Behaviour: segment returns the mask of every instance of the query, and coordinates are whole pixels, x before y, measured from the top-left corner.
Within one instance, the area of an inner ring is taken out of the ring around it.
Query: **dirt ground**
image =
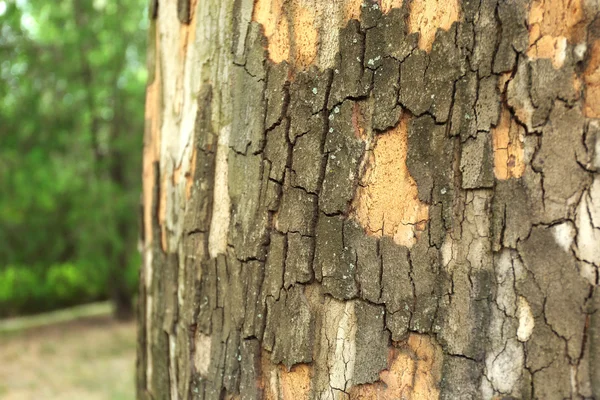
[[[0,335],[0,400],[52,400],[56,399],[109,400],[129,400],[135,398],[134,381],[136,334],[135,323],[117,323],[109,317],[95,317],[14,333],[7,333]]]

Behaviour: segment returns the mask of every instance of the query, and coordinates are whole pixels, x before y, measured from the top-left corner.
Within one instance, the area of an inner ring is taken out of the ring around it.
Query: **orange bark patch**
[[[318,33],[314,25],[316,16],[315,14],[315,10],[302,7],[297,7],[294,12],[294,25],[293,29],[294,41],[294,62],[296,66],[304,70],[314,63],[317,55]]]
[[[420,32],[419,43],[419,48],[426,51],[430,51],[435,38],[436,31],[439,29],[448,30],[454,22],[458,21],[460,8],[457,0],[449,0],[445,1],[437,0],[430,0],[426,1],[413,1],[410,8],[410,12],[408,24],[410,33]]]
[[[554,68],[558,69],[562,67],[566,58],[567,40],[564,36],[555,37],[548,35],[543,36],[532,45],[527,52],[527,54],[531,59],[544,58],[550,59]]]
[[[600,39],[593,42],[591,49],[591,56],[585,71],[584,70],[585,94],[584,112],[586,117],[593,118],[600,118]]]
[[[167,191],[168,179],[167,174],[163,174],[161,178],[161,188],[159,201],[158,220],[161,230],[161,242],[162,250],[166,253],[168,248],[167,241],[166,217],[167,207]]]
[[[183,104],[183,99],[184,83],[183,79],[185,66],[188,53],[189,44],[194,43],[196,31],[196,18],[197,0],[190,0],[190,19],[188,24],[181,23],[179,29],[179,54],[180,64],[183,68],[180,74],[176,78],[176,95],[174,101],[174,105],[175,113],[179,115]]]
[[[312,366],[308,364],[296,364],[288,371],[284,365],[275,365],[270,362],[270,353],[263,351],[261,358],[261,369],[262,371],[261,380],[256,384],[262,389],[265,400],[296,400],[309,399],[311,387],[312,370]]]
[[[400,8],[402,5],[403,1],[401,0],[381,0],[381,8],[383,13],[387,13],[393,8]]]
[[[534,0],[531,6],[529,14],[529,49],[527,54],[531,59],[542,58],[550,58],[555,69],[562,67],[566,56],[567,42],[576,43],[582,41],[585,37],[585,31],[589,16],[586,16],[582,0]]]
[[[380,373],[380,381],[372,384],[354,386],[350,391],[350,400],[394,400],[398,399],[415,400],[439,399],[439,384],[441,379],[442,357],[442,348],[429,336],[417,334],[411,334],[406,343],[398,349],[394,348],[390,349],[388,360],[388,368]]]
[[[310,366],[306,364],[297,364],[289,371],[282,365],[278,366],[278,371],[282,397],[285,400],[308,399],[310,391],[312,370]]]
[[[504,180],[512,178],[518,178],[522,176],[525,170],[523,137],[525,133],[523,128],[516,123],[507,107],[503,107],[499,124],[492,131],[494,158],[494,172],[497,179]]]
[[[315,0],[288,0],[284,8],[284,0],[255,0],[252,19],[263,25],[270,59],[276,63],[287,61],[298,69],[306,69],[310,66],[318,64],[319,56],[335,51],[333,43],[337,46],[336,36],[332,37],[332,32],[336,32],[351,19],[359,19],[363,0],[343,0],[332,2],[323,2]],[[324,32],[328,37],[320,37],[319,32]],[[328,54],[327,60],[333,59],[333,54]],[[320,65],[324,68],[331,65]]]
[[[577,42],[583,40],[585,36],[585,14],[582,0],[534,0],[530,9],[529,18],[530,34],[532,29],[536,31],[532,32],[538,35],[533,37],[534,41],[542,36],[549,35],[556,37],[563,36],[572,41]]]
[[[352,19],[360,20],[361,5],[365,2],[362,0],[349,0],[345,2],[344,13],[344,23]]]
[[[500,74],[498,81],[498,89],[500,93],[504,93],[506,87],[508,83],[512,78],[512,74],[511,72],[508,72]]]
[[[180,166],[176,168],[173,172],[172,182],[175,187],[179,182],[182,168],[181,165]]]
[[[276,64],[289,59],[290,40],[289,33],[289,26],[287,16],[283,14],[283,0],[257,0],[254,6],[252,19],[262,24],[264,29],[264,34],[268,41],[268,50],[270,59]]]
[[[410,247],[415,243],[428,218],[428,206],[418,199],[418,191],[416,183],[410,174],[406,165],[407,149],[407,118],[402,118],[399,124],[394,128],[382,135],[378,136],[376,143],[367,163],[367,167],[356,194],[353,205],[354,216],[365,229],[368,234],[379,236],[391,236],[396,243],[402,245]]]
[[[181,61],[185,60],[189,43],[193,43],[195,39],[196,27],[196,18],[197,0],[190,0],[190,20],[189,24],[180,24],[180,36],[179,34],[180,41],[179,54]]]
[[[152,242],[152,208],[155,179],[154,174],[154,162],[158,161],[160,156],[160,96],[161,78],[159,64],[157,61],[154,68],[154,79],[152,83],[148,85],[146,89],[145,110],[145,126],[143,152],[143,196],[144,241],[147,246]],[[159,34],[157,27],[155,40],[156,54],[159,50]]]
[[[193,173],[196,164],[197,150],[195,146],[192,151],[190,162],[187,166],[188,170],[183,174],[186,180],[185,185],[185,199],[188,200],[191,195],[191,191],[193,184]],[[173,177],[172,181],[175,188],[179,183],[181,177],[183,166],[181,165],[173,171]]]

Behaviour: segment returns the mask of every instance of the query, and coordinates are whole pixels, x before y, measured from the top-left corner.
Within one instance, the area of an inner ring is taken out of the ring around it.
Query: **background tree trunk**
[[[304,0],[167,0],[150,4],[152,23],[144,155],[143,264],[139,308],[138,398],[159,399],[391,399],[594,398],[600,396],[600,322],[597,268],[600,264],[600,25],[597,2],[556,0],[515,1]]]

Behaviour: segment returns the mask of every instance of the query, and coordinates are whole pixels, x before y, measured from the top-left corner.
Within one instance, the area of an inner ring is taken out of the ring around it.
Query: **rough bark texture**
[[[533,399],[600,398],[600,294],[597,289],[600,258],[600,6],[594,1],[581,0],[314,1],[310,0],[159,0],[150,5],[151,35],[144,158],[144,257],[139,306],[138,399]]]

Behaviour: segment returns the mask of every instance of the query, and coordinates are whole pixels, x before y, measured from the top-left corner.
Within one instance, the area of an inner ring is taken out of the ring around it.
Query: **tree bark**
[[[143,264],[139,305],[138,392],[139,399],[533,399],[596,398],[600,397],[600,297],[597,288],[600,259],[600,23],[597,2],[556,0],[509,1],[311,0],[167,0],[151,3],[150,78],[147,93],[144,156]]]

